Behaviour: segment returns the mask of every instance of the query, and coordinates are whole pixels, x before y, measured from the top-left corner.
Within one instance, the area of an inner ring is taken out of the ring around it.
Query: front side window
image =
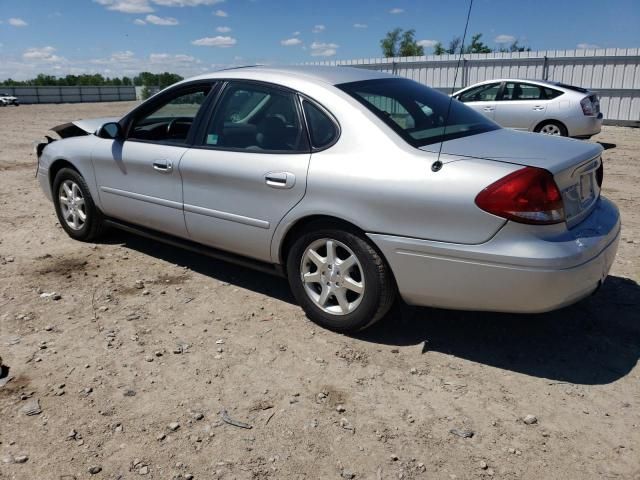
[[[458,101],[416,82],[406,79],[393,78],[363,81],[343,84],[337,86],[360,102],[388,125],[406,141],[416,147],[499,129],[500,127],[484,116]]]
[[[338,130],[331,118],[315,105],[310,102],[305,100],[303,104],[304,111],[309,131],[312,146],[317,149],[323,148],[333,143],[338,134]]]
[[[507,82],[503,91],[502,100],[536,100],[545,99],[543,88],[536,85],[512,82]]]
[[[483,85],[471,89],[460,94],[458,98],[461,102],[493,101],[495,101],[500,88],[500,83],[492,83],[494,84]]]
[[[168,100],[158,105],[149,112],[135,119],[129,134],[128,139],[150,141],[164,143],[182,143],[186,142],[187,137],[196,116],[211,89],[209,85],[180,89]]]
[[[293,93],[275,88],[254,84],[231,83],[225,89],[209,124],[204,141],[204,145],[230,149],[250,150],[258,152],[271,151],[294,152],[309,151],[297,104],[297,98]]]

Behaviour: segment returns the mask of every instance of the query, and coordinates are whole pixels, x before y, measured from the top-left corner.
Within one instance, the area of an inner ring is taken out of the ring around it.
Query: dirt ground
[[[450,479],[497,478],[551,479],[640,478],[640,207],[640,129],[606,127],[595,140],[606,144],[604,193],[617,202],[623,214],[623,231],[618,256],[608,280],[598,294],[570,308],[544,315],[524,316],[399,307],[374,328],[352,338],[325,331],[310,323],[293,300],[283,280],[114,231],[96,246],[70,240],[57,223],[53,209],[35,183],[32,143],[52,126],[78,118],[123,114],[132,103],[100,104],[24,106],[0,109],[0,354],[10,381],[0,388],[0,479],[152,478],[157,479]],[[223,422],[221,415],[225,409],[230,418],[253,426],[249,430]],[[35,410],[37,399],[41,413],[27,416],[25,409]],[[536,416],[536,423],[524,423],[526,415]]]

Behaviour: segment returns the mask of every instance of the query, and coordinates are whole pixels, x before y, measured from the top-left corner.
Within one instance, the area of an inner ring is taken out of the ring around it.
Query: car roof
[[[570,86],[561,82],[549,81],[537,79],[517,78],[496,78],[479,82],[466,86],[463,88],[459,89],[459,91],[465,90],[475,86],[491,83],[508,82],[522,82],[542,85],[562,89],[569,89]]]
[[[188,81],[223,78],[240,78],[250,80],[261,80],[263,75],[288,77],[295,76],[314,83],[321,83],[335,85],[352,82],[376,79],[389,78],[398,78],[394,76],[383,72],[360,68],[331,66],[303,65],[297,66],[250,66],[230,68],[209,73],[190,78]]]

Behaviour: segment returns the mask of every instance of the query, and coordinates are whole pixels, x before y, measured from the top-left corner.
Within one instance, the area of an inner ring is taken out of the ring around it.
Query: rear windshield
[[[380,118],[410,144],[417,147],[482,133],[500,128],[497,124],[460,102],[421,84],[407,79],[390,78],[347,83],[336,86],[356,99]]]

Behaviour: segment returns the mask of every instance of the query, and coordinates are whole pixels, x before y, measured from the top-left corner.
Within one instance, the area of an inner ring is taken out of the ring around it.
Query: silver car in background
[[[361,330],[386,314],[397,295],[410,304],[445,308],[529,313],[549,311],[576,302],[595,291],[607,275],[616,253],[621,223],[616,205],[600,195],[603,173],[600,145],[504,129],[461,103],[416,82],[378,72],[340,67],[253,67],[214,72],[177,83],[151,98],[120,119],[101,119],[73,122],[53,128],[64,139],[39,143],[37,179],[46,195],[53,201],[60,224],[72,239],[95,241],[109,225],[192,250],[286,276],[296,299],[311,319],[324,327],[343,332]]]
[[[504,127],[547,134],[580,138],[588,138],[600,132],[603,120],[598,97],[595,93],[583,88],[555,82],[513,79],[497,79],[478,83],[454,93],[453,97],[486,116]]]

